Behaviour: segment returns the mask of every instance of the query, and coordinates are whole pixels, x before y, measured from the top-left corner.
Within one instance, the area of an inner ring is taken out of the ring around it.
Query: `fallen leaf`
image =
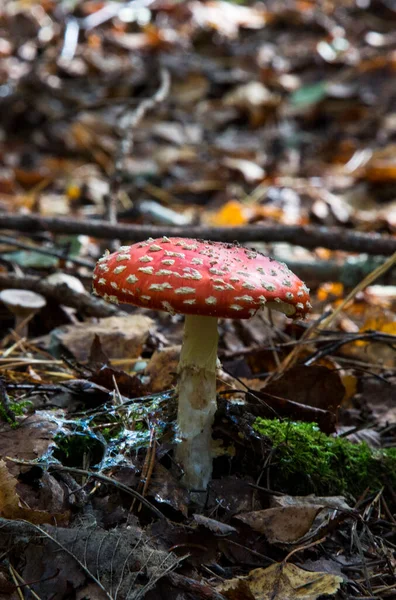
[[[146,316],[138,314],[126,316],[117,316],[99,319],[97,323],[83,323],[64,327],[56,330],[53,334],[60,343],[72,353],[77,360],[82,361],[88,360],[95,335],[99,337],[103,352],[111,359],[118,358],[134,358],[139,356],[150,331],[154,325],[154,321]]]
[[[19,496],[16,491],[17,480],[11,475],[4,460],[0,460],[0,515],[7,519],[23,519],[32,523],[38,524],[58,522],[64,522],[68,518],[67,514],[56,514],[52,515],[45,511],[37,510],[33,510],[27,507],[21,505],[21,501]]]
[[[235,200],[231,200],[222,206],[218,211],[211,215],[210,220],[211,224],[218,226],[237,226],[246,224],[248,221],[248,211],[246,207],[239,202]]]
[[[289,506],[281,508],[273,508],[236,515],[236,518],[248,525],[253,529],[265,535],[268,541],[273,544],[286,543],[293,543],[299,540],[310,530],[315,518],[322,508],[319,506]]]
[[[338,372],[322,366],[297,366],[286,371],[282,377],[272,382],[264,388],[265,393],[284,398],[305,405],[317,408],[335,413],[341,403],[345,393],[345,390]]]
[[[61,428],[61,423],[57,419],[55,414],[51,414],[44,411],[37,411],[35,414],[28,417],[22,421],[17,428],[12,428],[9,424],[3,423],[0,428],[0,457],[4,458],[9,457],[29,461],[35,460],[44,456],[53,444],[54,438]],[[17,476],[20,470],[20,466],[15,463],[10,462],[7,466],[11,474]]]
[[[215,589],[230,600],[277,600],[314,600],[323,595],[334,595],[338,590],[343,580],[343,577],[322,572],[311,572],[303,570],[293,564],[276,563],[265,569],[260,568],[252,570],[247,577],[235,578],[222,584]]]
[[[152,393],[161,392],[174,386],[179,361],[181,346],[171,346],[169,347],[155,351],[146,367],[145,374],[150,377],[149,387]]]
[[[224,536],[229,535],[233,533],[237,533],[236,528],[229,525],[203,515],[197,514],[193,515],[194,520],[197,524],[207,528],[214,533],[218,535]]]

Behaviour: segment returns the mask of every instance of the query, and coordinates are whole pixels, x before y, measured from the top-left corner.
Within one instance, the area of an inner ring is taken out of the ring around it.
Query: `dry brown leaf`
[[[5,458],[6,456],[22,460],[31,461],[42,457],[53,443],[54,438],[61,426],[54,414],[50,414],[45,411],[37,411],[35,414],[28,417],[16,428],[12,428],[9,424],[3,423],[0,428],[0,457]],[[19,473],[20,469],[19,465],[10,462],[8,466],[10,472],[15,476]]]
[[[95,335],[99,337],[103,352],[110,358],[134,358],[140,355],[150,330],[154,325],[154,321],[146,316],[138,314],[126,316],[117,316],[101,319],[96,323],[84,323],[67,326],[57,330],[55,334],[60,343],[65,347],[80,361],[86,361],[89,357],[90,351]]]
[[[343,580],[341,577],[323,572],[311,572],[303,570],[293,564],[276,563],[265,569],[253,569],[246,578],[235,578],[218,586],[216,590],[230,600],[273,600],[274,597],[278,600],[314,600],[323,595],[334,595],[338,590]]]
[[[11,475],[4,460],[0,460],[0,512],[1,516],[7,519],[23,519],[36,524],[63,522],[68,518],[67,514],[58,514],[52,515],[45,511],[35,510],[22,506],[20,498],[16,491],[17,480]]]
[[[144,373],[150,377],[150,382],[149,386],[152,393],[161,392],[174,386],[175,382],[175,375],[177,371],[181,347],[179,346],[173,346],[155,351]]]
[[[320,511],[322,507],[306,505],[307,506],[290,506],[279,508],[273,508],[246,513],[237,515],[236,518],[242,521],[257,531],[265,535],[268,541],[273,544],[282,543],[292,543],[296,542],[300,539],[310,530],[315,518]]]

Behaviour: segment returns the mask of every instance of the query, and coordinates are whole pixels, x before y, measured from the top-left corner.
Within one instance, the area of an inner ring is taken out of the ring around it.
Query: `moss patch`
[[[394,488],[396,484],[396,449],[373,451],[366,443],[354,444],[343,438],[334,438],[321,433],[315,424],[290,422],[257,418],[252,427],[257,433],[270,439],[275,449],[271,462],[271,483],[277,489],[293,494],[348,494],[357,498],[368,488],[375,492],[388,483]]]

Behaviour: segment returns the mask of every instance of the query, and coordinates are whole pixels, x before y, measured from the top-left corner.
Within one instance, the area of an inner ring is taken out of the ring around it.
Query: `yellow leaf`
[[[319,596],[336,594],[342,581],[341,577],[323,572],[311,572],[303,570],[293,564],[276,563],[265,569],[260,568],[252,570],[247,577],[234,578],[218,586],[217,590],[230,600],[271,600],[275,598],[279,600],[316,600]]]
[[[36,510],[22,506],[20,498],[16,491],[17,480],[10,474],[4,460],[0,460],[0,515],[5,518],[14,520],[19,519],[23,519],[32,523],[37,524],[60,522],[67,520],[67,514],[56,514],[52,515],[45,511]]]
[[[235,226],[242,225],[246,224],[248,220],[247,215],[247,210],[242,204],[235,200],[232,200],[223,205],[220,210],[212,215],[211,220],[211,224],[218,226]]]

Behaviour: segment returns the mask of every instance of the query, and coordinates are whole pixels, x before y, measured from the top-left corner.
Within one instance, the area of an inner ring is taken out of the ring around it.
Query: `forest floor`
[[[0,600],[40,599],[185,600],[314,600],[323,596],[359,600],[396,598],[396,84],[396,11],[392,0],[354,1],[270,0],[247,5],[216,1],[137,0],[133,2],[6,0],[0,7],[0,290],[34,291],[42,297],[42,306],[17,315],[8,302],[0,302]],[[177,372],[184,317],[125,305],[110,304],[91,294],[92,273],[99,256],[124,244],[171,235],[242,243],[283,261],[311,288],[312,311],[304,321],[293,322],[281,313],[264,309],[248,320],[219,320],[218,408],[213,427],[213,475],[206,493],[188,492],[173,452],[177,439]]]

